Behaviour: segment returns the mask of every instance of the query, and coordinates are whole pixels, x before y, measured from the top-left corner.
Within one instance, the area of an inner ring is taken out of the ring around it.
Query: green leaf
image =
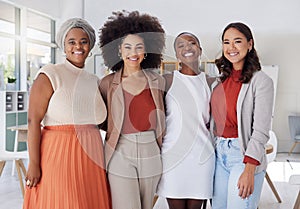
[[[17,79],[15,78],[8,77],[7,80],[8,83],[15,83]]]

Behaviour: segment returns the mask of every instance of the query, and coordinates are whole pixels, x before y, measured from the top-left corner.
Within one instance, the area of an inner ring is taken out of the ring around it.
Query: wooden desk
[[[18,152],[18,143],[21,142],[27,142],[27,138],[28,126],[26,123],[25,125],[21,125],[9,127],[6,128],[12,130],[10,131],[14,131],[16,132],[15,134],[14,151],[14,152]],[[12,175],[14,175],[15,167],[15,162],[13,162],[12,169]]]
[[[2,171],[6,163],[6,161],[11,161],[13,162],[12,167],[12,175],[14,175],[15,167],[17,170],[17,172],[19,180],[21,191],[24,198],[24,181],[23,183],[26,173],[26,169],[23,163],[23,159],[28,159],[28,152],[26,151],[18,151],[18,143],[21,142],[26,142],[27,140],[27,133],[28,129],[27,125],[21,125],[17,126],[9,127],[6,128],[16,132],[15,137],[15,141],[14,148],[13,152],[8,151],[4,151],[3,155],[1,156],[0,165],[0,177],[2,172]]]
[[[18,144],[20,142],[27,142],[27,138],[28,126],[26,123],[25,125],[21,125],[9,127],[6,128],[9,129],[12,131],[16,131],[15,137],[14,148],[14,152],[17,152]]]

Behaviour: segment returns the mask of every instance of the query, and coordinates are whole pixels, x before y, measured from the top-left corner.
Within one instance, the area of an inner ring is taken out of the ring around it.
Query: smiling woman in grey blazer
[[[221,57],[215,61],[221,73],[220,83],[214,88],[211,99],[212,113],[214,121],[213,126],[211,127],[216,140],[216,162],[214,182],[214,191],[212,205],[214,209],[224,209],[228,208],[241,209],[256,209],[258,204],[267,165],[264,145],[266,144],[269,138],[268,134],[271,127],[271,123],[274,91],[273,83],[271,78],[261,71],[261,66],[254,45],[254,40],[250,28],[242,23],[238,22],[229,24],[223,31],[222,40],[223,52]]]

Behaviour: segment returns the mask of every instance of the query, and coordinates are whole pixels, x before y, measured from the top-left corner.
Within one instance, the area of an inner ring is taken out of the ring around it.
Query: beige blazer
[[[124,99],[121,82],[121,77],[122,71],[120,70],[116,72],[106,76],[100,81],[99,85],[99,89],[106,105],[107,110],[108,114],[105,122],[100,129],[106,130],[105,144],[104,146],[105,150],[105,154],[106,168],[114,152],[119,139],[124,119]],[[158,145],[161,147],[162,141],[165,131],[165,116],[163,98],[165,87],[165,81],[162,76],[156,73],[151,70],[143,70],[144,73],[149,85],[154,102],[156,106],[157,124],[155,132]]]

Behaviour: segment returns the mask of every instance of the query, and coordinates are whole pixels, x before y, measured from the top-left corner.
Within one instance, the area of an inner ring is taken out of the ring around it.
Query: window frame
[[[1,3],[9,5],[14,7],[15,13],[15,18],[14,22],[15,26],[15,33],[13,34],[2,31],[0,31],[0,37],[12,39],[15,43],[15,50],[14,59],[15,63],[14,70],[14,75],[17,80],[15,90],[28,90],[27,79],[27,63],[28,56],[27,53],[27,43],[30,43],[43,46],[50,48],[50,63],[56,63],[56,52],[57,46],[55,42],[55,30],[56,20],[48,15],[44,14],[29,8],[18,6],[9,2],[4,1],[0,0]],[[27,16],[28,12],[47,18],[50,22],[50,38],[49,42],[27,37],[27,33],[26,32],[28,24],[27,21]],[[4,19],[4,21],[9,21]]]

